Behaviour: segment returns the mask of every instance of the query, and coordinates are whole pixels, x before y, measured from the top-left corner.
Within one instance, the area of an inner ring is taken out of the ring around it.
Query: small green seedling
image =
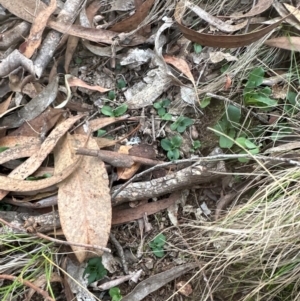
[[[108,99],[112,101],[116,98],[116,93],[113,91],[109,91],[108,94]]]
[[[172,137],[171,139],[167,139],[167,138],[161,140],[161,146],[166,152],[167,150],[167,156],[170,161],[179,159],[180,154],[179,149],[182,144],[182,139],[179,135]]]
[[[194,121],[187,117],[182,116],[178,117],[176,121],[172,124],[171,123],[170,129],[174,131],[176,130],[177,132],[182,133],[188,128],[186,127],[188,127],[194,123]]]
[[[166,109],[170,106],[171,101],[168,99],[163,99],[159,101],[154,103],[153,105],[155,109],[156,109],[159,116],[164,120],[170,120],[172,119],[172,115],[168,113],[167,113]]]
[[[95,257],[97,258],[93,258],[89,259],[88,264],[84,272],[83,276],[88,275],[88,285],[97,280],[104,278],[107,274],[107,272],[102,263],[102,258],[100,257]]]
[[[111,298],[111,301],[120,301],[122,298],[122,296],[119,288],[118,287],[114,287],[109,289],[109,294]]]
[[[211,97],[207,97],[207,96],[203,98],[200,102],[200,108],[204,109],[206,107],[210,104],[211,100]]]
[[[255,144],[248,139],[244,137],[240,137],[236,139],[235,142],[238,146],[244,149],[238,153],[242,154],[246,154],[249,153],[254,155],[259,153],[259,146]],[[246,163],[250,160],[247,158],[239,158],[238,160],[243,163]]]
[[[78,57],[75,58],[75,62],[78,66],[79,65],[82,63],[82,59]]]
[[[273,107],[277,105],[277,101],[271,98],[270,97],[272,91],[269,87],[265,87],[263,88],[259,86],[263,83],[264,77],[264,70],[262,67],[258,67],[254,69],[253,69],[251,73],[249,75],[248,80],[243,91],[244,100],[246,105],[250,105],[258,107],[265,110],[271,107]]]
[[[164,246],[166,242],[166,238],[165,235],[161,234],[160,234],[154,238],[149,244],[150,248],[152,249],[153,253],[155,256],[160,258],[164,256],[164,252],[163,247]]]
[[[201,142],[198,140],[194,140],[192,143],[192,149],[189,151],[193,152],[197,151],[201,146]]]
[[[103,114],[110,117],[117,117],[121,116],[127,111],[128,107],[126,104],[122,104],[122,105],[114,109],[113,109],[109,106],[106,105],[102,107],[101,112]]]
[[[193,44],[194,52],[197,54],[201,53],[203,48],[202,47],[200,44],[195,43]]]
[[[298,101],[297,100],[297,93],[293,92],[294,91],[289,91],[286,96],[286,103],[284,106],[284,112],[287,114],[291,117],[292,117],[296,114],[298,114],[300,109],[300,105]]]
[[[117,82],[117,87],[120,91],[121,90],[126,87],[126,83],[124,79],[118,79]]]
[[[226,111],[219,122],[214,127],[214,129],[221,133],[216,133],[217,136],[219,136],[219,144],[221,148],[230,148],[234,145],[234,140],[236,137],[237,132],[235,128],[235,125],[239,125],[240,120],[241,116],[241,112],[240,108],[237,107],[232,105],[229,105],[226,109]]]

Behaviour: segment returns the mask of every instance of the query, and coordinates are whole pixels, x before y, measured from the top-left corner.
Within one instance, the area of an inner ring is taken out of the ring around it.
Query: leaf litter
[[[238,194],[230,192],[233,182],[226,175],[228,169],[224,161],[205,162],[204,157],[225,158],[222,150],[217,147],[217,140],[205,129],[222,117],[224,106],[207,117],[209,109],[202,112],[204,102],[209,108],[211,100],[205,97],[205,91],[224,94],[230,96],[242,87],[243,73],[253,61],[256,54],[250,52],[261,47],[273,47],[299,52],[298,37],[275,36],[274,30],[287,23],[297,28],[299,21],[298,8],[287,3],[281,4],[274,1],[260,1],[246,9],[226,3],[220,14],[210,5],[205,6],[189,1],[114,1],[110,3],[95,1],[85,2],[77,0],[38,2],[32,0],[0,1],[10,26],[3,27],[0,44],[1,53],[0,72],[1,79],[0,128],[0,194],[2,204],[10,205],[18,226],[14,228],[14,219],[10,220],[12,231],[30,231],[37,235],[43,232],[62,238],[69,244],[64,251],[75,254],[68,257],[64,284],[78,300],[99,300],[100,296],[91,292],[83,278],[88,259],[107,255],[108,247],[112,252],[112,258],[123,265],[131,263],[129,272],[137,274],[124,276],[121,268],[106,268],[112,273],[107,277],[112,283],[100,279],[90,286],[107,292],[114,284],[120,287],[125,300],[148,300],[146,296],[155,294],[157,300],[171,298],[173,290],[166,289],[177,277],[183,286],[174,286],[180,295],[196,294],[197,289],[189,284],[192,269],[206,283],[202,300],[212,299],[211,286],[197,257],[192,255],[182,261],[180,251],[172,251],[170,247],[180,231],[180,226],[187,217],[201,222],[209,222],[213,211],[217,219]],[[148,244],[160,232],[166,232],[168,245],[163,245],[166,255],[161,259],[166,268],[147,264],[156,259]],[[183,145],[169,145],[184,160],[169,163],[159,141],[179,134]],[[56,279],[54,273],[48,280],[40,275],[34,279],[27,300],[36,292],[44,294],[40,287]],[[250,23],[251,19],[268,13],[272,22],[266,25]],[[154,108],[154,102],[167,99],[170,106],[163,107],[159,114]],[[194,143],[199,136],[206,142],[206,147],[198,151]],[[179,132],[174,125],[181,120],[190,120]],[[45,209],[37,209],[49,195],[54,195]],[[134,289],[125,283],[131,279],[138,283]],[[198,191],[200,198],[195,200],[189,191]],[[180,245],[189,246],[180,233],[183,240]],[[74,286],[74,277],[82,287]],[[109,114],[103,117],[103,106]],[[60,218],[55,223],[50,215]],[[23,208],[22,216],[18,216],[19,208]],[[177,227],[174,233],[170,230],[172,225]],[[274,6],[280,18],[271,10]],[[117,108],[122,108],[119,115],[115,112]],[[75,264],[77,272],[69,267]],[[15,23],[10,14],[18,18]],[[117,283],[112,279],[121,276]],[[140,145],[133,145],[135,138]],[[13,38],[8,34],[15,30]],[[251,146],[256,145],[243,138]]]

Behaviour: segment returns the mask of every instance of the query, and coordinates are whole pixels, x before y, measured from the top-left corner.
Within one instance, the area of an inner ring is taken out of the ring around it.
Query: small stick
[[[110,233],[110,239],[111,241],[115,246],[117,250],[118,254],[120,257],[123,267],[125,274],[129,274],[128,267],[125,257],[125,255],[122,247],[118,241],[112,233]]]
[[[77,243],[68,241],[59,240],[46,235],[39,232],[35,232],[34,235],[47,240],[60,244],[67,245],[72,245],[76,246],[81,247],[92,249],[97,249],[106,252],[111,253],[111,250],[108,248],[95,245],[85,244],[81,243]]]

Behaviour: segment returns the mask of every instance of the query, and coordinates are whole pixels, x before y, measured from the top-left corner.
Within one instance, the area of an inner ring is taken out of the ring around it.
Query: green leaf
[[[250,93],[245,96],[245,103],[248,105],[252,105],[262,107],[266,106],[268,107],[272,107],[277,105],[277,101],[268,97],[264,96],[264,94],[258,93]]]
[[[203,109],[209,105],[211,101],[211,97],[204,97],[200,102],[200,108],[201,108]]]
[[[166,113],[166,114],[162,116],[163,121],[164,120],[168,120],[166,121],[172,120],[172,115],[168,113]]]
[[[120,301],[122,298],[122,296],[119,288],[118,287],[114,287],[109,289],[109,294],[112,299],[110,300],[113,301]]]
[[[99,129],[97,132],[97,137],[102,137],[105,133],[106,135],[106,130]]]
[[[177,160],[179,159],[180,155],[180,153],[178,149],[172,149],[174,150],[170,150],[167,152],[167,156],[170,161]]]
[[[115,117],[117,117],[121,116],[127,111],[128,107],[128,105],[124,104],[122,104],[122,105],[113,110],[113,113]]]
[[[228,136],[233,139],[235,138],[236,134],[236,130],[234,128],[230,128],[228,132]]]
[[[293,92],[294,91],[290,91],[288,92],[286,97],[290,104],[295,105],[296,103],[296,101],[297,93]]]
[[[201,53],[202,49],[202,46],[199,44],[195,43],[193,44],[194,50],[194,52],[197,54]]]
[[[162,249],[156,248],[158,249],[154,249],[153,252],[154,255],[159,258],[162,258],[165,254],[164,255],[164,250]]]
[[[114,117],[114,114],[112,108],[109,106],[103,106],[101,109],[101,113],[105,115],[110,117]]]
[[[119,79],[118,81],[117,79],[117,88],[120,90],[126,87],[126,83],[123,79]]]
[[[239,123],[241,116],[241,109],[237,107],[232,105],[228,105],[226,112],[227,112],[228,121]]]
[[[168,108],[170,105],[171,101],[168,99],[162,99],[161,101],[163,109],[164,108]]]
[[[221,119],[213,128],[217,131],[221,133],[222,133],[226,134],[228,130],[228,128],[230,125],[230,123],[226,120],[228,119]],[[222,134],[216,133],[214,133],[218,136],[222,136]]]
[[[162,103],[162,101],[158,101],[160,102],[155,102],[153,105],[154,108],[157,109],[163,108]]]
[[[182,137],[177,135],[173,137],[172,136],[171,141],[172,145],[176,148],[179,148],[181,146],[182,142]]]
[[[186,130],[186,126],[184,125],[180,125],[180,123],[177,127],[177,132],[182,133]]]
[[[248,81],[253,82],[255,82],[254,83],[256,87],[261,85],[263,81],[264,77],[264,73],[265,73],[264,69],[262,67],[258,67],[254,69],[253,69],[251,73],[249,74]]]
[[[160,233],[160,234],[156,236],[153,240],[153,241],[156,245],[157,246],[161,246],[161,247],[165,245],[166,241],[166,236],[164,234]]]
[[[248,149],[253,149],[257,148],[257,145],[256,145],[249,140],[247,138],[245,141],[245,147]]]
[[[221,148],[231,148],[233,146],[234,142],[225,136],[220,136],[219,140],[219,144]]]
[[[113,91],[109,91],[108,94],[108,99],[112,100],[111,101],[115,99],[116,97],[115,92]]]
[[[179,123],[175,122],[171,124],[170,127],[171,130],[174,131],[177,129],[178,125],[178,124]]]
[[[107,274],[107,272],[102,263],[102,258],[100,257],[94,257],[96,258],[89,259],[88,264],[84,272],[83,276],[86,276],[84,275],[89,274],[88,279],[88,285],[93,282],[100,279],[104,278]]]
[[[195,149],[195,150],[200,148],[201,146],[201,142],[198,140],[196,140],[192,142],[193,149]]]
[[[8,147],[0,147],[0,153],[5,151],[6,150],[10,148]]]
[[[165,115],[166,113],[166,112],[165,108],[159,108],[157,111],[158,115],[161,117]]]
[[[172,144],[170,140],[165,138],[166,139],[162,139],[161,142],[161,146],[165,151],[169,151],[172,150],[173,145]]]
[[[180,123],[183,123],[181,124],[187,127],[195,123],[194,122],[192,119],[191,119],[187,117],[183,117]]]
[[[223,73],[226,72],[228,70],[229,66],[229,64],[226,64],[222,66],[220,70],[222,74]]]
[[[268,87],[264,87],[264,88],[259,90],[259,94],[263,95],[264,96],[270,96],[272,94],[272,90]]]
[[[258,154],[260,150],[259,149],[257,146],[256,148],[255,148],[248,150],[250,154],[251,153],[253,155]]]
[[[242,137],[240,137],[235,140],[238,145],[239,146],[245,148],[246,146],[246,142],[245,144],[246,138]]]

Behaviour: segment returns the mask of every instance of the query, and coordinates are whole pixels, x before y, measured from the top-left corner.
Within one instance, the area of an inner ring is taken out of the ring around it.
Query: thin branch
[[[38,233],[34,233],[34,235],[47,240],[60,244],[67,245],[72,245],[80,247],[92,249],[97,249],[106,252],[111,253],[111,250],[108,248],[95,245],[88,244],[78,243],[67,241],[60,240],[53,238],[41,233],[37,232]]]

